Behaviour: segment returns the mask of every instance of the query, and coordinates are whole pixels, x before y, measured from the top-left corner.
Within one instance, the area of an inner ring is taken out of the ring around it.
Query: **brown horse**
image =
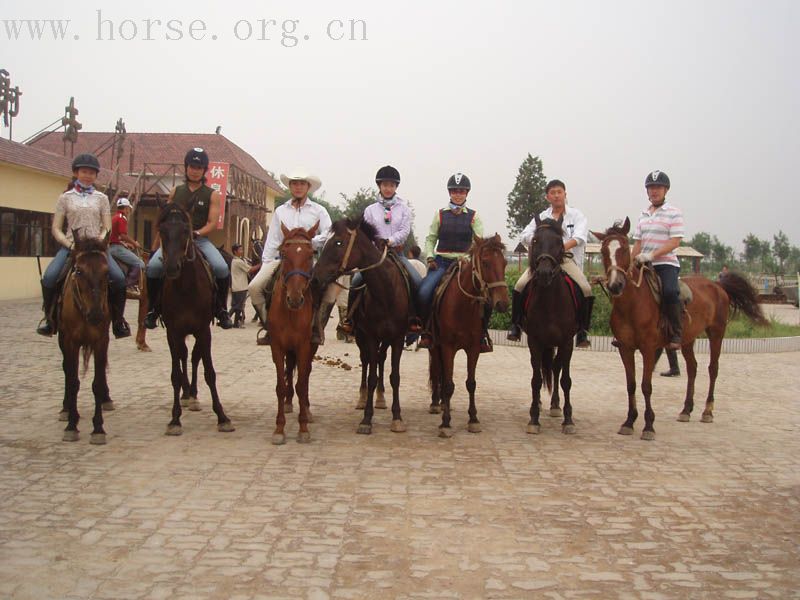
[[[432,397],[430,413],[438,413],[440,401],[443,408],[439,436],[447,438],[452,436],[450,424],[450,401],[454,391],[453,374],[455,354],[462,348],[467,355],[467,375],[466,386],[469,396],[469,413],[468,431],[476,433],[481,431],[475,403],[476,380],[475,373],[480,351],[480,344],[483,333],[483,315],[486,304],[500,312],[506,312],[509,306],[508,289],[505,279],[506,260],[504,255],[505,247],[496,233],[491,239],[474,236],[468,257],[462,258],[451,266],[455,271],[443,293],[434,318],[439,328],[430,351],[430,381]]]
[[[191,222],[189,215],[174,203],[169,203],[161,211],[158,222],[165,276],[162,294],[162,318],[166,327],[172,362],[171,378],[174,394],[172,418],[166,430],[167,435],[180,435],[182,431],[180,417],[182,413],[180,400],[181,390],[196,402],[197,392],[197,368],[199,361],[203,361],[205,380],[211,392],[213,409],[218,419],[218,432],[232,432],[234,428],[229,418],[225,415],[216,387],[216,374],[212,362],[210,325],[213,315],[214,288],[211,278],[201,257],[201,253],[192,240]],[[185,339],[187,335],[193,335],[196,341],[192,351],[192,377],[190,385],[187,374],[187,350]]]
[[[655,416],[651,406],[652,375],[658,351],[669,341],[664,330],[660,326],[659,307],[644,277],[655,276],[650,267],[639,268],[632,264],[627,235],[630,229],[630,222],[627,218],[622,226],[614,226],[602,233],[593,233],[602,243],[601,250],[607,286],[612,298],[611,328],[618,342],[620,355],[625,368],[628,398],[628,415],[618,434],[631,435],[637,418],[634,352],[638,349],[643,357],[643,368],[641,389],[645,400],[645,425],[640,439],[649,440],[656,438],[653,424]],[[693,348],[695,338],[704,331],[709,339],[710,353],[709,375],[710,381],[702,422],[713,422],[714,391],[722,342],[727,325],[730,307],[745,314],[752,321],[759,324],[767,323],[757,302],[757,294],[750,284],[740,276],[731,273],[718,283],[699,276],[681,278],[692,291],[692,299],[686,307],[683,320],[682,351],[687,367],[687,387],[684,406],[677,420],[689,421],[694,403],[693,399],[697,365]]]
[[[109,336],[110,313],[108,299],[108,260],[106,242],[95,239],[80,239],[78,232],[72,232],[75,243],[71,257],[73,266],[64,282],[58,322],[58,339],[63,358],[62,364],[65,377],[65,390],[62,415],[65,411],[67,423],[63,436],[63,441],[75,441],[79,440],[77,398],[80,386],[79,373],[79,354],[83,349],[83,372],[87,371],[89,359],[94,355],[94,377],[92,388],[95,400],[95,410],[93,418],[93,431],[90,438],[91,444],[106,444],[106,434],[103,428],[103,410],[113,410],[106,377]]]
[[[388,248],[378,249],[373,242],[378,237],[375,229],[363,219],[341,220],[332,225],[331,234],[322,251],[313,273],[313,284],[321,289],[330,284],[340,275],[361,271],[366,288],[362,300],[353,315],[356,341],[359,348],[362,367],[361,391],[366,390],[366,401],[364,405],[364,415],[357,432],[363,434],[371,434],[374,409],[373,400],[378,381],[378,371],[386,357],[388,348],[392,349],[390,381],[393,393],[391,432],[405,432],[406,427],[401,417],[399,390],[400,378],[400,360],[403,353],[403,346],[408,324],[409,298],[399,262],[387,258]]]
[[[541,428],[539,419],[542,382],[551,393],[550,416],[561,416],[562,412],[559,406],[559,378],[564,397],[562,432],[566,434],[575,433],[570,396],[571,385],[570,364],[573,351],[573,339],[577,331],[576,310],[572,294],[561,267],[564,254],[562,223],[563,217],[557,221],[550,219],[540,221],[538,215],[534,217],[537,225],[529,253],[529,264],[533,274],[530,285],[531,293],[525,313],[525,327],[533,372],[531,383],[532,399],[530,410],[531,419],[527,427],[527,433],[538,434]]]
[[[313,259],[312,239],[318,230],[319,222],[308,231],[302,228],[290,230],[281,223],[284,240],[279,249],[282,261],[277,277],[268,312],[272,357],[277,373],[276,393],[278,401],[278,411],[275,431],[272,437],[272,444],[284,444],[286,440],[284,430],[286,421],[285,414],[286,407],[291,413],[291,388],[294,368],[297,367],[297,381],[295,387],[298,395],[299,411],[299,423],[298,442],[306,443],[311,441],[308,425],[310,419],[308,388],[312,361],[317,346],[311,343],[311,332],[314,315],[312,294],[309,286]]]

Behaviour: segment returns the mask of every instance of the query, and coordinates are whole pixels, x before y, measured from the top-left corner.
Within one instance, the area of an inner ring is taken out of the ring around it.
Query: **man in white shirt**
[[[260,319],[265,334],[256,341],[260,345],[269,345],[268,323],[267,316],[271,293],[268,284],[280,265],[279,248],[284,239],[281,224],[290,230],[301,227],[308,230],[319,222],[317,233],[312,240],[312,245],[315,250],[321,249],[327,238],[332,221],[326,209],[308,197],[321,186],[321,180],[304,169],[295,169],[288,175],[281,175],[281,180],[289,190],[291,198],[276,209],[269,228],[262,256],[262,266],[249,285],[249,290],[253,306]],[[319,331],[319,319],[315,316],[312,343],[321,343],[321,331]]]
[[[576,338],[576,346],[581,349],[590,347],[588,336],[594,299],[591,287],[583,272],[583,262],[588,232],[588,223],[582,212],[577,209],[567,205],[567,197],[565,185],[561,180],[551,180],[546,186],[546,198],[550,206],[538,215],[541,220],[548,218],[556,220],[563,217],[562,225],[565,251],[572,254],[571,258],[565,255],[560,267],[580,287],[583,297],[578,310],[578,332]],[[521,275],[512,294],[512,323],[506,339],[517,342],[521,336],[521,321],[523,314],[523,294],[525,287],[532,277],[532,272],[529,266]],[[529,247],[537,226],[534,218],[522,232],[521,241]]]

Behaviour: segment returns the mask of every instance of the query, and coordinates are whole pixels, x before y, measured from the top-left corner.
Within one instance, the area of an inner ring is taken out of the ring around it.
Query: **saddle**
[[[660,279],[653,270],[645,270],[645,279],[647,282],[656,303],[660,306],[662,305],[661,298],[661,283]],[[693,294],[690,287],[681,279],[679,277],[679,302],[685,311],[687,305],[693,300]]]
[[[562,271],[560,274],[567,285],[573,302],[573,306],[576,311],[578,310],[580,305],[579,288],[576,282],[566,273]],[[523,291],[523,301],[524,313],[527,313],[532,297],[533,287],[533,280],[530,280]]]

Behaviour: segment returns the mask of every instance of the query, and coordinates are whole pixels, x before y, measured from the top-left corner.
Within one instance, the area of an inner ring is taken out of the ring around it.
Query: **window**
[[[0,256],[54,256],[57,249],[56,243],[51,234],[52,221],[53,215],[49,213],[38,212],[6,208],[0,208]]]
[[[152,221],[145,219],[143,222],[143,248],[149,250],[152,246],[153,241],[152,236]]]

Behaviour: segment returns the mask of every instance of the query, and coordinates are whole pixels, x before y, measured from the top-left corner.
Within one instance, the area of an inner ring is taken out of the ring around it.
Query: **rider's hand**
[[[644,264],[652,262],[653,258],[653,253],[649,252],[644,252],[635,256],[634,261],[636,264],[640,266]]]
[[[193,240],[194,239],[198,239],[196,238],[200,237],[199,231],[195,230],[192,233]]]
[[[428,258],[427,262],[427,266],[429,271],[434,271],[438,269],[438,266],[434,258]]]

